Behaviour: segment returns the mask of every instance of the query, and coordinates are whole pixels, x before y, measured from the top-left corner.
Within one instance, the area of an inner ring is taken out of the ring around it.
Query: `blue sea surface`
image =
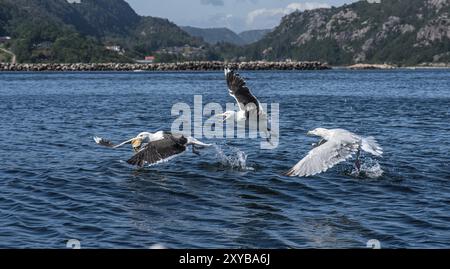
[[[96,146],[92,138],[96,135],[118,142],[129,139],[142,131],[169,130],[176,117],[171,115],[172,106],[180,101],[193,106],[194,95],[202,95],[204,104],[214,102],[224,105],[235,101],[228,94],[223,72],[125,73],[0,73],[0,248],[65,248],[69,239],[79,239],[82,248],[148,248],[156,244],[171,248],[365,248],[369,239],[379,240],[382,248],[450,248],[450,72],[446,70],[332,71],[271,72],[241,72],[256,96],[264,103],[280,103],[280,146],[273,150],[260,150],[261,139],[201,139],[216,146],[203,150],[200,157],[188,152],[166,164],[139,169],[125,164],[133,153],[129,147],[113,150]],[[354,175],[352,162],[340,164],[327,172],[310,178],[286,177],[282,174],[297,163],[311,148],[316,139],[306,136],[306,132],[317,127],[344,128],[364,136],[375,136],[384,149],[383,158],[363,157],[363,175]]]

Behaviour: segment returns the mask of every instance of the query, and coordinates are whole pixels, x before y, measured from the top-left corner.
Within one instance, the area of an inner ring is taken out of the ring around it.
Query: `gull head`
[[[135,137],[135,138],[131,140],[131,144],[133,148],[134,151],[137,152],[141,149],[142,144],[146,141],[149,141],[152,134],[147,132],[143,132],[139,134]]]
[[[329,130],[328,130],[324,128],[317,128],[313,130],[308,132],[307,135],[310,136],[317,136],[324,137],[328,136]]]
[[[144,139],[142,140],[149,139],[150,139],[153,134],[148,132],[143,132],[139,134],[135,137],[137,138]]]

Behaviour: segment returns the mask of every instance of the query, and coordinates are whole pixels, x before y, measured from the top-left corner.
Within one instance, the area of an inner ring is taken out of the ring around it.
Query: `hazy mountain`
[[[192,36],[202,38],[206,42],[210,44],[214,45],[218,43],[227,43],[237,45],[245,45],[256,42],[263,38],[264,35],[271,31],[269,30],[257,30],[245,31],[239,34],[237,34],[231,30],[227,28],[201,28],[186,26],[181,28]]]
[[[194,37],[198,37],[203,39],[206,42],[213,45],[222,42],[238,45],[243,45],[244,43],[240,36],[231,30],[227,28],[200,28],[194,27],[186,26],[181,28],[190,35]]]
[[[253,30],[245,31],[240,33],[239,36],[245,44],[249,44],[254,43],[260,40],[267,34],[272,30],[269,29],[266,29],[262,30]]]
[[[386,62],[408,64],[414,64],[424,62],[450,62],[450,1],[446,0],[382,0],[381,3],[370,3],[363,1],[335,8],[310,10],[302,12],[298,11],[284,17],[280,25],[258,42],[252,45],[240,54],[257,59],[284,59],[288,58],[306,60],[316,60],[328,62],[332,64],[347,64],[359,62],[372,62],[381,63]]]

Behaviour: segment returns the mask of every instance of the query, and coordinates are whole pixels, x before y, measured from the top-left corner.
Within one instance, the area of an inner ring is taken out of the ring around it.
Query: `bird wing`
[[[369,153],[375,156],[379,156],[379,157],[383,155],[383,150],[374,137],[367,137],[362,139],[361,149],[364,151]]]
[[[241,111],[250,111],[255,109],[259,111],[260,109],[260,104],[256,97],[252,94],[250,90],[246,85],[245,80],[237,73],[234,70],[226,69],[225,72],[227,82],[229,90],[229,94],[234,97]],[[252,103],[254,105],[248,105]]]
[[[113,143],[109,140],[103,138],[97,137],[95,135],[94,140],[98,145],[110,148],[116,148],[120,145],[117,145]],[[122,143],[122,146],[124,143],[126,142]]]
[[[168,161],[174,157],[186,151],[186,147],[187,139],[183,137],[174,137],[167,134],[164,139],[150,142],[137,153],[133,157],[127,161],[128,164],[135,165],[141,167],[146,164],[150,165],[154,165],[158,164],[162,162]]]
[[[331,168],[337,164],[347,160],[355,153],[358,151],[359,145],[358,143],[344,143],[336,141],[327,141],[327,142],[311,150],[306,157],[305,157],[299,162],[290,170],[285,174],[288,176],[295,176],[306,177],[315,175],[326,171]]]

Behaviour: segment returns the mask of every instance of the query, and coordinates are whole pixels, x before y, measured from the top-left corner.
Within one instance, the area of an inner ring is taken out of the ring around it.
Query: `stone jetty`
[[[41,63],[32,64],[22,63],[17,64],[7,63],[0,63],[0,71],[30,71],[34,72],[43,71],[75,72],[92,71],[218,71],[228,67],[240,70],[322,70],[331,69],[328,65],[320,62],[297,62],[293,61],[285,62],[268,62],[264,61],[244,62],[231,62],[209,61],[194,61],[190,62],[168,63],[152,63],[148,64],[134,63],[75,63],[71,64]]]
[[[385,69],[395,69],[396,67],[392,65],[384,64],[357,64],[349,66],[346,68],[353,70],[368,70]]]

